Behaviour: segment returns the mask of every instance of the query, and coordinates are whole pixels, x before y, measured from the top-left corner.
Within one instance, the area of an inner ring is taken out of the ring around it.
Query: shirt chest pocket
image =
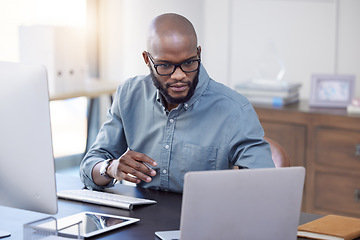
[[[197,145],[189,143],[184,143],[183,145],[181,157],[181,161],[179,165],[181,172],[184,174],[189,171],[195,171],[214,170],[216,169],[217,149],[214,147],[204,147]]]

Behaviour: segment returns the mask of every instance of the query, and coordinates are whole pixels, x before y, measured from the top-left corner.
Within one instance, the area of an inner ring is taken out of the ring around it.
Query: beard
[[[172,83],[168,83],[163,86],[160,81],[155,75],[153,70],[150,66],[150,74],[154,85],[169,104],[177,104],[184,103],[191,99],[192,95],[193,96],[199,80],[199,75],[200,67],[193,79],[193,81],[179,81],[179,82],[187,84],[189,88],[187,95],[183,97],[179,97],[177,98],[173,97],[168,93],[168,89]]]

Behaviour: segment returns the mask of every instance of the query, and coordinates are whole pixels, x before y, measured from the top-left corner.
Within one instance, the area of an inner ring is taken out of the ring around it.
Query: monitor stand
[[[10,236],[11,234],[11,233],[0,230],[0,238],[5,238]]]

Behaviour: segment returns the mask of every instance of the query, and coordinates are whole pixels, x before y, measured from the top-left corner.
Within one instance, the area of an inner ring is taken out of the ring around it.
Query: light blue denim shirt
[[[190,171],[228,169],[235,165],[248,168],[255,168],[274,167],[269,145],[263,138],[264,132],[254,109],[247,99],[235,91],[211,79],[201,64],[198,85],[192,98],[169,112],[164,107],[160,99],[159,93],[154,86],[150,76],[139,76],[128,80],[119,86],[112,105],[107,116],[107,120],[101,128],[96,140],[81,163],[80,175],[87,188],[98,189],[104,188],[93,184],[91,171],[95,164],[102,160],[119,158],[128,149],[143,153],[155,160],[159,164],[155,169],[157,174],[150,183],[142,182],[138,186],[167,191],[182,192],[185,173]]]

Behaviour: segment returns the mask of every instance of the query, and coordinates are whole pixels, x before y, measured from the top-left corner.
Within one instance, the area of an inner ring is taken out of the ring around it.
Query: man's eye
[[[191,65],[196,61],[192,60],[190,60],[183,63],[185,65]]]
[[[167,69],[172,68],[173,65],[171,64],[159,64],[158,67],[160,67],[164,69]]]

